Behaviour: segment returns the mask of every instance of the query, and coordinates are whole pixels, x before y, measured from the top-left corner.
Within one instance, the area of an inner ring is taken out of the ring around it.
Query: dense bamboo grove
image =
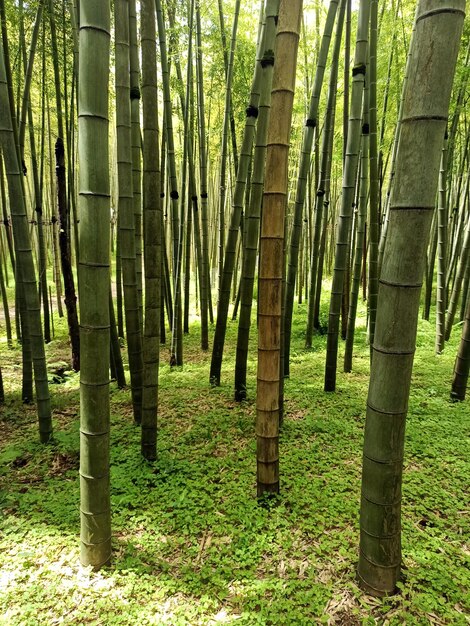
[[[468,119],[470,32],[464,1],[338,0],[312,2],[267,0],[254,7],[236,0],[174,2],[170,0],[115,0],[112,11],[109,2],[0,1],[2,36],[0,44],[0,283],[7,345],[21,344],[24,402],[36,401],[40,442],[47,443],[53,436],[44,344],[53,338],[53,322],[65,304],[73,368],[81,371],[81,455],[80,459],[82,563],[98,568],[111,559],[109,459],[109,379],[125,386],[121,346],[127,351],[133,418],[142,430],[141,453],[149,463],[158,459],[159,364],[172,366],[175,377],[185,365],[185,338],[192,318],[200,320],[200,350],[212,352],[208,385],[233,385],[235,401],[256,397],[257,494],[261,501],[282,492],[282,454],[278,453],[284,401],[283,379],[290,375],[292,319],[296,305],[308,300],[303,335],[307,352],[315,334],[327,333],[327,355],[323,377],[325,393],[336,391],[340,345],[345,340],[343,371],[354,371],[356,342],[370,342],[370,383],[365,430],[359,576],[365,591],[379,596],[394,593],[401,576],[400,513],[404,436],[419,310],[436,319],[435,355],[445,352],[450,335],[462,329],[450,397],[464,401],[469,371],[470,244],[469,133]],[[247,387],[248,338],[258,324],[257,390]],[[224,362],[224,341],[231,315],[239,326],[235,362]],[[355,334],[357,310],[362,298],[367,307],[367,337]],[[8,301],[8,286],[15,284],[14,301]]]

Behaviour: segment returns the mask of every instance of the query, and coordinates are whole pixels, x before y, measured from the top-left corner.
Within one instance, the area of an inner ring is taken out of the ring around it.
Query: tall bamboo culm
[[[261,72],[258,82],[259,98],[258,116],[249,194],[244,222],[245,232],[243,244],[242,269],[240,287],[240,309],[237,339],[235,371],[235,400],[241,401],[247,398],[247,366],[256,265],[259,245],[259,238],[265,169],[266,146],[271,98],[274,58],[273,53],[276,35],[276,26],[279,9],[279,0],[268,0],[266,3],[264,32],[260,40],[261,61],[259,65]]]
[[[141,0],[142,91],[143,119],[143,194],[144,242],[145,304],[145,319],[143,352],[144,362],[141,449],[144,457],[149,460],[153,460],[157,457],[156,447],[158,398],[158,380],[161,301],[162,237],[162,217],[160,191],[158,109],[158,94],[157,85],[155,9],[154,0]]]
[[[454,367],[451,394],[451,399],[455,401],[461,401],[465,400],[468,379],[470,367],[470,298],[468,298],[462,334]]]
[[[295,285],[298,267],[299,245],[302,232],[302,218],[307,187],[308,174],[311,164],[311,156],[314,139],[317,132],[318,121],[317,117],[321,91],[335,19],[337,11],[339,0],[331,0],[325,24],[309,106],[308,116],[305,124],[299,161],[299,171],[296,191],[293,224],[289,250],[289,257],[287,269],[284,323],[285,342],[284,347],[284,375],[289,376],[290,345]]]
[[[235,262],[236,249],[243,209],[243,205],[253,145],[256,124],[259,112],[260,84],[262,72],[260,58],[262,48],[260,43],[257,52],[257,56],[248,106],[246,110],[246,118],[240,152],[240,157],[232,203],[231,216],[224,253],[223,268],[219,285],[219,297],[210,371],[210,384],[215,385],[220,385],[221,370],[230,298],[230,289]]]
[[[117,150],[118,182],[119,195],[118,199],[119,225],[121,242],[120,253],[122,268],[126,332],[129,362],[134,419],[136,423],[141,423],[143,361],[142,350],[142,342],[137,281],[135,245],[135,225],[132,171],[129,54],[129,21],[127,0],[115,0],[115,25],[116,69],[115,73],[116,91],[116,128]]]
[[[266,160],[266,171],[261,228],[259,272],[257,407],[256,427],[257,447],[257,495],[279,493],[279,431],[281,383],[280,379],[283,281],[284,271],[284,239],[288,178],[288,162],[299,36],[302,11],[302,0],[281,0],[279,8],[278,29],[276,40],[270,119],[268,129]]]
[[[464,17],[465,0],[420,0],[416,16],[415,31],[411,46],[408,78],[403,97],[403,113],[396,162],[396,177],[390,202],[390,227],[385,246],[380,277],[376,327],[365,426],[362,481],[360,553],[358,571],[360,583],[372,595],[386,595],[394,592],[401,572],[401,492],[405,426],[409,397],[421,291],[427,247],[435,204],[441,154],[447,120],[450,95]]]
[[[180,229],[179,198],[173,130],[172,103],[170,92],[170,83],[165,24],[161,0],[156,0],[156,11],[160,49],[160,58],[162,73],[162,81],[164,105],[164,131],[167,149],[168,169],[168,181],[170,189],[171,211],[172,264],[174,301],[172,321],[172,335],[170,351],[170,365],[183,365],[183,336],[181,290],[181,260]],[[166,174],[161,167],[161,175]]]
[[[9,99],[3,39],[0,43],[0,141],[8,184],[12,225],[16,256],[16,275],[20,280],[20,289],[22,289],[25,302],[24,317],[28,325],[31,344],[38,415],[40,440],[44,443],[49,441],[52,435],[52,423],[45,353],[35,269],[30,240],[23,181],[23,173],[21,168],[17,141],[16,122],[13,121]]]
[[[109,463],[109,356],[110,352],[109,315],[109,292],[110,270],[109,266],[110,204],[108,137],[108,100],[110,21],[109,3],[81,0],[79,42],[80,67],[78,101],[78,127],[79,133],[78,154],[80,163],[79,180],[80,231],[79,236],[80,253],[79,278],[81,362],[80,383],[80,461],[81,561],[83,565],[99,568],[111,559],[111,529]]]
[[[328,218],[328,210],[330,199],[330,174],[332,161],[331,157],[334,131],[337,84],[340,51],[346,6],[346,0],[341,0],[336,27],[334,47],[330,65],[330,71],[325,118],[320,151],[319,175],[318,186],[316,191],[313,232],[311,251],[307,323],[305,348],[311,348],[314,327],[318,328],[320,324],[315,321],[319,316],[319,300],[321,289],[322,268],[324,255],[320,253],[325,237]],[[316,295],[317,289],[319,293],[317,299]]]
[[[344,283],[348,264],[348,255],[352,216],[352,208],[355,190],[361,132],[363,90],[366,71],[369,19],[370,10],[370,0],[360,0],[354,64],[352,71],[351,98],[346,150],[344,164],[341,205],[336,235],[335,258],[329,312],[324,391],[334,391],[336,387],[337,358],[339,337],[339,325]]]

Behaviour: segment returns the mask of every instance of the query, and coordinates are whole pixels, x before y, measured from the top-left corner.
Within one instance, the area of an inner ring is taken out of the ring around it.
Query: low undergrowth
[[[306,308],[299,306],[293,328],[291,373],[285,384],[285,416],[281,437],[281,496],[267,506],[260,506],[255,499],[255,351],[249,366],[249,400],[239,405],[233,401],[233,371],[236,325],[230,322],[220,388],[208,386],[210,355],[198,349],[198,325],[194,325],[185,340],[185,367],[171,371],[162,346],[158,449],[159,459],[154,465],[142,461],[139,450],[140,433],[132,421],[129,389],[119,390],[111,383],[113,564],[97,573],[79,565],[78,418],[78,375],[67,372],[60,384],[51,384],[55,433],[54,444],[45,446],[37,442],[35,409],[20,402],[20,350],[0,348],[7,400],[0,410],[0,623],[5,625],[82,624],[256,625],[361,624],[466,624],[469,611],[469,502],[468,403],[454,404],[448,402],[452,369],[460,333],[457,327],[443,355],[434,356],[434,324],[420,322],[406,441],[403,512],[403,541],[404,575],[399,594],[382,600],[363,596],[356,583],[361,454],[369,360],[364,327],[358,326],[353,374],[343,374],[340,360],[336,394],[322,392],[326,336],[316,336],[312,351],[303,349]],[[63,322],[56,334],[62,336],[47,347],[50,363],[68,360]]]

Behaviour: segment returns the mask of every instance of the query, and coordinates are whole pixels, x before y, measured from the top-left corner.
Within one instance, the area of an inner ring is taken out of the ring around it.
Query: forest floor
[[[403,561],[405,575],[397,595],[382,600],[363,595],[356,582],[362,441],[368,380],[369,354],[363,325],[357,329],[353,374],[343,374],[340,358],[336,393],[323,393],[323,381],[326,336],[316,335],[312,351],[303,349],[306,306],[296,307],[293,331],[291,376],[285,383],[285,417],[280,441],[281,494],[274,506],[260,507],[255,496],[255,343],[249,366],[249,400],[239,405],[233,401],[233,377],[236,324],[230,322],[220,388],[208,386],[211,353],[199,351],[199,326],[194,324],[185,340],[185,367],[170,370],[166,347],[162,347],[158,448],[159,458],[153,465],[141,460],[139,429],[133,423],[129,391],[111,383],[113,564],[97,573],[79,565],[79,426],[78,375],[69,372],[62,383],[51,385],[55,435],[53,445],[38,444],[35,407],[21,404],[21,351],[1,343],[0,356],[6,399],[0,411],[0,625],[103,624],[194,626],[223,624],[300,626],[314,624],[468,624],[470,611],[469,402],[449,403],[450,381],[461,328],[456,327],[443,355],[434,355],[434,324],[420,321],[406,438],[403,501]],[[46,347],[50,364],[69,360],[64,321],[56,322],[56,339]]]

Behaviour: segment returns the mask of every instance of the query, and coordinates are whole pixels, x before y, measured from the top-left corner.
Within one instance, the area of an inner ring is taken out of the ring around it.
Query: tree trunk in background
[[[79,41],[80,67],[78,102],[79,143],[78,154],[81,165],[79,174],[80,232],[80,278],[79,283],[81,359],[80,388],[80,426],[81,564],[97,568],[108,563],[111,557],[111,528],[109,466],[109,353],[109,302],[110,270],[109,266],[110,204],[108,138],[108,90],[109,68],[110,16],[109,3],[81,0]]]
[[[116,318],[114,310],[113,294],[112,293],[111,284],[110,282],[109,297],[110,333],[111,351],[110,349],[110,356],[114,366],[116,381],[119,388],[122,389],[126,386],[126,382],[123,364],[120,344],[116,322]]]
[[[448,137],[446,133],[442,150],[439,177],[439,188],[437,212],[438,228],[438,255],[437,278],[436,313],[436,337],[435,350],[438,355],[443,351],[445,343],[445,316],[447,304],[446,281],[447,244],[448,232],[447,228],[448,222],[447,191],[446,186]]]
[[[219,219],[219,244],[218,267],[219,274],[218,278],[219,292],[218,302],[226,295],[222,293],[225,267],[224,251],[225,241],[225,209],[227,174],[226,174],[228,158],[228,137],[231,106],[231,94],[233,74],[233,66],[239,13],[241,0],[236,0],[235,5],[231,40],[230,53],[228,61],[226,79],[224,117],[220,160],[219,207],[218,211]]]
[[[201,203],[202,250],[202,273],[200,279],[206,284],[207,304],[201,302],[201,339],[204,333],[203,322],[207,324],[207,314],[211,308],[209,295],[211,288],[209,258],[208,203],[207,172],[207,159],[206,136],[204,91],[203,72],[202,45],[201,24],[199,0],[196,4],[196,61],[197,83],[198,127],[199,151],[200,193]],[[190,234],[191,230],[188,226],[188,238]],[[189,273],[189,264],[186,271]]]
[[[394,593],[401,569],[401,529],[400,510],[405,424],[409,395],[422,281],[439,172],[439,163],[446,124],[451,90],[464,16],[465,2],[461,0],[419,0],[415,30],[410,52],[409,77],[404,94],[403,113],[397,160],[396,181],[390,203],[390,235],[387,240],[380,280],[376,328],[366,418],[363,465],[361,515],[361,537],[358,573],[361,584],[366,591],[377,596]]]
[[[15,275],[15,269],[16,267],[14,249],[11,225],[7,210],[7,205],[3,159],[0,152],[0,195],[2,207],[2,216],[5,227],[6,242],[8,249],[9,257],[13,275]]]
[[[382,218],[380,233],[378,253],[378,275],[380,275],[388,229],[389,219],[389,212],[390,200],[394,184],[397,152],[399,143],[401,128],[401,120],[403,116],[403,95],[407,87],[407,83],[410,66],[410,61],[411,43],[408,51],[404,76],[402,83],[402,88],[398,113],[393,142],[392,154],[390,161],[390,172]],[[414,21],[411,38],[412,43],[416,25]],[[384,128],[384,121],[381,126]],[[383,171],[381,166],[381,172]]]
[[[57,205],[60,218],[59,241],[60,248],[62,273],[64,284],[65,305],[67,313],[67,319],[70,339],[72,350],[72,367],[75,371],[79,371],[80,367],[80,348],[79,327],[77,311],[77,303],[71,259],[68,220],[69,214],[67,210],[66,187],[66,178],[64,144],[62,138],[58,137],[55,147],[56,159],[57,191],[58,202]]]
[[[424,320],[429,321],[434,279],[434,270],[437,248],[438,235],[437,212],[435,212],[433,216],[430,239],[427,254],[425,276],[425,290],[423,310],[422,316]]]
[[[141,423],[143,361],[141,332],[136,272],[135,237],[135,222],[133,206],[131,140],[130,85],[129,64],[129,35],[128,4],[127,0],[115,0],[115,23],[116,69],[115,73],[116,89],[116,109],[118,184],[119,192],[118,207],[120,223],[121,247],[120,252],[123,282],[125,319],[134,419],[136,423]]]
[[[60,266],[64,267],[63,257],[65,252],[69,258],[65,262],[67,275],[63,275],[64,285],[64,293],[66,301],[67,319],[67,323],[73,325],[68,328],[72,343],[72,361],[74,368],[79,366],[79,356],[77,359],[77,346],[79,342],[76,337],[78,331],[77,327],[78,323],[71,312],[72,307],[71,303],[75,297],[74,289],[72,290],[70,284],[72,263],[70,241],[70,234],[67,227],[65,231],[65,237],[68,242],[65,246],[62,230],[62,224],[69,224],[70,213],[66,185],[65,170],[61,180],[62,190],[56,189],[58,199],[62,193],[61,203],[55,212],[59,219],[58,244],[61,259]],[[67,122],[66,116],[64,116],[59,59],[54,8],[55,4],[53,0],[49,0],[49,17],[55,94],[57,127],[57,137],[64,141],[66,137],[65,129]],[[50,150],[52,153],[50,117],[49,120],[49,136]],[[57,251],[57,262],[59,259],[59,251]],[[51,177],[53,170],[51,161]],[[55,269],[59,271],[59,263]],[[68,160],[71,154],[66,154]],[[66,267],[70,265],[70,271]],[[59,300],[59,292],[56,296]],[[70,283],[66,286],[66,281]],[[74,296],[70,295],[72,291]]]
[[[133,203],[135,234],[136,275],[140,330],[143,335],[143,309],[142,264],[142,202],[141,147],[140,108],[140,91],[139,87],[140,79],[139,54],[137,39],[137,29],[136,0],[129,0],[129,38],[130,80],[131,128],[132,162],[132,177]]]
[[[329,183],[331,167],[331,155],[334,131],[334,127],[339,55],[340,51],[346,5],[347,0],[342,0],[337,21],[334,46],[331,64],[324,127],[322,138],[318,188],[316,192],[314,229],[311,253],[310,274],[306,336],[305,347],[311,349],[312,343],[313,329],[320,327],[315,322],[315,310],[317,283],[319,278],[321,292],[321,279],[324,254],[320,254],[321,241],[325,239],[322,232],[326,232],[326,226],[328,219],[328,211],[330,195],[330,187]]]
[[[209,345],[208,330],[208,311],[209,307],[208,288],[208,282],[204,267],[203,252],[203,237],[201,237],[201,221],[199,215],[199,211],[193,143],[194,127],[193,100],[194,102],[192,48],[192,35],[194,19],[194,5],[189,6],[189,42],[187,54],[187,71],[186,80],[183,79],[180,61],[176,51],[173,56],[176,71],[177,75],[184,131],[182,175],[182,190],[180,208],[180,228],[178,257],[181,265],[183,258],[183,242],[184,236],[183,227],[185,223],[186,178],[188,178],[188,213],[193,212],[192,219],[194,230],[194,239],[197,252],[197,266],[199,278],[201,333],[201,350],[207,350]],[[174,15],[170,10],[169,15],[170,29],[175,26]],[[177,48],[177,42],[172,40],[172,46]]]
[[[43,310],[44,332],[44,338],[46,343],[51,342],[50,317],[50,312],[48,295],[47,276],[47,260],[46,245],[44,233],[43,205],[42,190],[38,168],[32,109],[30,102],[28,108],[28,116],[30,143],[32,171],[33,175],[34,197],[34,210],[36,215],[38,244],[38,264],[39,286],[42,306]],[[78,331],[78,321],[77,323],[77,333]]]
[[[366,76],[364,92],[362,133],[361,173],[358,211],[356,215],[357,226],[356,224],[355,251],[353,265],[352,281],[347,322],[347,329],[344,358],[344,372],[352,372],[352,363],[354,343],[357,307],[359,297],[361,273],[363,269],[363,249],[365,244],[364,237],[367,212],[369,173],[369,118],[368,114],[369,110],[369,99],[368,80]]]
[[[156,0],[156,10],[160,51],[160,57],[162,72],[162,79],[164,106],[164,127],[167,149],[171,207],[172,258],[174,301],[172,321],[172,335],[170,353],[170,365],[183,365],[183,350],[182,339],[183,335],[182,318],[181,289],[180,227],[179,208],[179,198],[176,169],[174,139],[173,135],[172,104],[170,93],[170,82],[167,52],[165,23],[163,17],[161,0]],[[165,171],[161,166],[161,173],[164,178]],[[162,183],[162,191],[166,187]]]
[[[155,460],[157,456],[156,446],[157,430],[159,349],[160,339],[161,291],[162,249],[162,217],[160,191],[158,112],[158,103],[156,51],[155,8],[154,0],[141,0],[142,89],[143,117],[143,195],[145,282],[145,318],[143,354],[144,360],[141,447],[142,455],[148,460]]]
[[[344,65],[344,82],[343,105],[343,135],[342,139],[343,151],[343,167],[345,158],[349,128],[349,105],[350,83],[350,64],[351,32],[351,26],[352,0],[346,0],[345,40]]]
[[[378,288],[378,256],[380,200],[377,133],[377,40],[378,36],[377,27],[378,0],[371,0],[369,56],[369,156],[370,182],[369,234],[368,299],[368,337],[371,348],[371,356],[375,332],[375,328]]]
[[[465,275],[469,272],[470,254],[470,216],[467,221],[467,222],[455,279],[449,300],[447,315],[445,326],[445,339],[449,340],[452,330],[454,320],[457,310],[458,303]]]
[[[469,198],[470,172],[466,172],[464,190],[462,193],[463,173],[461,171],[455,203],[460,205],[453,208],[452,227],[450,228],[451,234],[448,241],[451,243],[451,250],[449,256],[446,275],[446,288],[448,292],[453,288],[453,283],[455,280],[455,274],[457,270],[458,260],[461,253],[462,245],[462,241],[467,213],[467,209]]]
[[[330,302],[324,391],[334,391],[336,386],[337,357],[339,334],[339,321],[346,273],[349,262],[349,246],[351,227],[352,207],[354,199],[361,131],[363,89],[366,71],[367,50],[370,8],[370,0],[361,0],[359,9],[354,66],[352,72],[351,101],[346,152],[344,163],[343,178],[343,190],[341,198],[341,206],[336,236],[336,250]]]
[[[288,161],[299,35],[302,10],[302,0],[281,0],[279,8],[278,30],[276,41],[270,117],[268,129],[266,160],[266,171],[261,229],[259,277],[257,407],[256,429],[257,445],[257,496],[279,492],[279,426],[281,379],[280,381],[283,279],[284,269],[284,237],[288,179]]]
[[[452,382],[451,399],[455,401],[461,401],[465,400],[466,392],[470,366],[470,297],[467,301],[465,320],[462,331],[462,335],[454,368],[453,378]]]
[[[251,179],[249,199],[246,210],[240,290],[240,312],[237,339],[235,371],[235,400],[241,401],[247,398],[247,363],[256,265],[259,245],[259,238],[264,179],[265,175],[266,141],[270,109],[274,58],[272,52],[275,46],[276,30],[279,8],[279,0],[269,0],[266,4],[264,33],[261,38],[260,52],[261,60],[260,66],[261,70],[260,81],[259,108]]]
[[[52,435],[51,411],[47,375],[47,369],[35,269],[29,235],[29,228],[26,210],[23,181],[23,174],[20,165],[16,128],[12,119],[8,89],[5,52],[3,38],[0,44],[0,143],[2,147],[6,174],[9,188],[10,206],[16,254],[16,275],[20,280],[26,306],[25,314],[27,317],[31,343],[37,401],[40,439],[43,443],[48,442]]]
[[[0,286],[3,308],[4,315],[5,321],[5,330],[7,338],[7,344],[10,349],[12,346],[12,332],[8,301],[5,280],[4,264],[3,257],[0,261]],[[0,154],[0,160],[2,158]]]
[[[221,35],[223,55],[224,59],[225,77],[227,81],[229,63],[229,58],[226,38],[225,29],[222,0],[218,0],[218,6]],[[235,123],[233,111],[233,103],[230,97],[230,125],[232,148],[235,174],[238,172],[238,155]],[[261,1],[263,5],[263,0],[261,0]]]
[[[26,127],[26,120],[30,103],[30,91],[33,72],[34,61],[39,33],[39,28],[41,24],[43,10],[44,0],[41,0],[38,5],[33,31],[29,47],[29,57],[26,63],[26,48],[24,40],[24,31],[20,26],[20,31],[22,39],[22,49],[23,61],[25,68],[25,77],[19,122],[19,145],[22,159],[24,159],[24,150]]]
[[[258,49],[249,102],[246,112],[246,118],[235,187],[233,197],[231,217],[225,249],[225,256],[223,266],[222,278],[220,285],[217,313],[210,372],[210,385],[220,385],[221,370],[223,353],[230,300],[230,289],[235,261],[236,248],[242,215],[246,187],[256,125],[259,112],[260,87],[262,78],[262,71],[263,35]],[[268,2],[266,10],[268,12]]]
[[[298,265],[299,245],[302,232],[302,219],[306,193],[308,176],[314,139],[318,132],[318,109],[330,44],[339,0],[331,0],[329,6],[322,39],[311,96],[307,119],[305,123],[299,161],[299,171],[296,190],[295,203],[292,231],[289,249],[289,257],[286,281],[284,327],[284,376],[289,376],[290,345],[295,286]]]

